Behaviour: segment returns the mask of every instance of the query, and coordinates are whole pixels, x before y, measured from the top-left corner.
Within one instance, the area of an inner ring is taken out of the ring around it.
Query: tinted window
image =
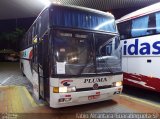
[[[160,33],[160,13],[158,12],[159,13],[154,13],[149,15],[143,16],[138,18],[123,22],[118,24],[118,29],[120,33],[120,38],[123,39],[131,38],[140,37],[151,35],[156,35],[154,34]]]
[[[133,37],[137,37],[147,35],[148,33],[147,32],[149,20],[149,16],[144,16],[146,17],[142,17],[135,19],[132,20],[131,37],[132,36]]]
[[[160,33],[160,12],[159,12],[155,14],[156,18],[156,33]]]
[[[49,24],[49,16],[48,9],[44,11],[41,16],[40,30],[40,36],[44,35],[44,34],[48,28]]]
[[[126,39],[131,37],[131,24],[132,26],[131,21],[127,21],[119,24],[118,23],[118,28],[120,35],[121,40],[122,39]]]

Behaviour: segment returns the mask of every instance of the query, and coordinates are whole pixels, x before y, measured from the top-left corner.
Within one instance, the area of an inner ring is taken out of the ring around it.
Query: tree
[[[24,29],[16,28],[13,32],[7,33],[1,33],[0,36],[0,43],[1,49],[5,49],[3,48],[8,49],[12,49],[16,51],[20,50],[19,49],[19,44],[21,40],[22,39],[25,32],[25,30]]]
[[[12,44],[14,44],[15,47],[18,48],[17,50],[19,50],[19,45],[21,40],[22,39],[25,32],[25,30],[23,29],[16,28],[15,31],[13,31],[10,35],[11,40]]]

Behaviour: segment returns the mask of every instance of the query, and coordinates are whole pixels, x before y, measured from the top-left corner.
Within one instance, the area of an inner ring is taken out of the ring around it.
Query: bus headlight
[[[115,87],[122,86],[122,81],[118,81],[120,82],[114,82],[113,85]]]
[[[59,87],[59,92],[62,93],[67,93],[67,87]]]
[[[62,93],[75,92],[76,91],[76,87],[54,87],[53,90],[54,93]]]

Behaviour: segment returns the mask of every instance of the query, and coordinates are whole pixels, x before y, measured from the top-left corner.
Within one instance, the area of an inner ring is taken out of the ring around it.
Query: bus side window
[[[147,29],[148,30],[149,16],[142,16],[144,17],[140,17],[132,20],[132,28],[131,33],[132,37],[139,37],[143,36],[148,35]]]
[[[32,40],[34,38],[35,34],[35,23],[32,28]]]
[[[156,16],[155,20],[156,18],[156,33],[160,33],[160,12],[156,12],[158,13],[155,13],[155,18]]]
[[[40,21],[41,25],[40,32],[40,36],[43,36],[47,29],[48,29],[49,25],[49,13],[47,8],[44,12],[43,10],[43,13],[42,13]]]
[[[28,32],[27,32],[25,40],[25,48],[27,48],[28,44]]]
[[[123,22],[119,24],[118,25],[118,29],[120,33],[120,38],[123,39],[131,38],[131,21],[126,21],[128,22]]]
[[[155,18],[155,14],[151,14],[149,15],[149,19],[148,26],[147,35],[154,35],[156,32],[155,25],[156,27]]]
[[[28,35],[28,46],[31,45],[32,37],[32,32],[30,31]]]

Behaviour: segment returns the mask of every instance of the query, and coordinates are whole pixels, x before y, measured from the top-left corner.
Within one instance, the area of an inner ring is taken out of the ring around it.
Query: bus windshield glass
[[[64,27],[78,29],[95,30],[109,32],[117,32],[117,30],[115,26],[115,21],[113,16],[105,14],[100,14],[95,12],[91,12],[86,10],[82,10],[71,8],[64,7],[58,6],[54,6],[51,11],[51,25],[55,27],[57,27],[55,26],[66,28]]]
[[[54,35],[53,42],[53,57],[54,61],[53,66],[54,64],[53,74],[77,75],[89,74],[108,73],[112,73],[121,72],[121,59],[120,54],[119,39],[116,37],[118,36],[100,34],[96,33],[76,32],[61,30],[57,30],[53,33],[57,33]]]

